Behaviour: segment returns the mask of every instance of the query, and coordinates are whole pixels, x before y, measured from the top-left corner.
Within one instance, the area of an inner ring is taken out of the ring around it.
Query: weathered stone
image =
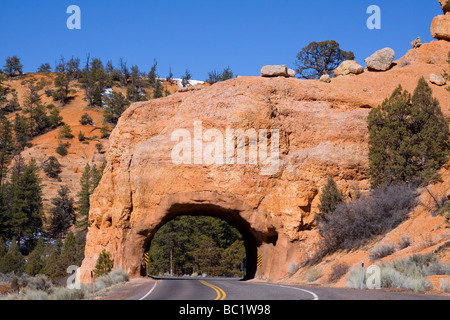
[[[284,77],[288,76],[288,70],[286,65],[265,65],[261,70],[261,76],[264,77],[273,77],[284,76]]]
[[[389,48],[385,48],[377,51],[369,57],[365,59],[365,61],[369,70],[380,71],[384,71],[388,70],[391,66],[395,56],[395,52],[393,49]]]
[[[450,1],[448,0],[438,0],[444,13],[446,13],[450,12]]]
[[[439,86],[442,86],[446,84],[446,80],[441,76],[433,73],[431,74],[430,75],[430,79],[429,77],[430,82]]]
[[[431,32],[431,36],[436,39],[449,40],[450,40],[450,14],[445,14],[447,15],[440,15],[435,17],[432,22],[430,30]]]
[[[331,82],[331,78],[330,75],[326,74],[325,74],[321,76],[319,80],[322,82],[329,83]]]
[[[411,42],[411,45],[413,49],[418,48],[422,45],[422,42],[420,37],[417,37],[416,39]]]
[[[295,70],[292,69],[288,69],[287,72],[289,77],[294,78],[296,77],[296,73]]]
[[[353,60],[346,60],[341,63],[333,72],[335,76],[343,76],[351,74],[360,74],[364,72],[364,68],[355,61]]]

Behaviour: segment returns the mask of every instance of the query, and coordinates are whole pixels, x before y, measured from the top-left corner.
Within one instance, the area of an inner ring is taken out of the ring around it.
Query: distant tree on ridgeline
[[[349,51],[348,52],[341,49],[339,43],[333,40],[327,40],[329,41],[316,42],[312,42],[305,47],[297,54],[296,67],[296,72],[299,74],[300,78],[307,79],[317,79],[326,74],[333,75],[333,70],[337,68],[344,60],[354,60],[354,56],[353,52]]]

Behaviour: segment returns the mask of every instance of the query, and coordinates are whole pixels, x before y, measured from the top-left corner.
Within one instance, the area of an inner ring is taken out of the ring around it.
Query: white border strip
[[[149,289],[151,290],[141,298],[138,300],[143,300],[151,294],[156,287],[158,283],[158,281],[156,281],[152,288],[153,289]]]
[[[260,283],[262,284],[272,286],[276,286],[280,287],[293,289],[305,292],[313,296],[313,300],[319,300],[319,299],[318,295],[311,291],[304,289],[293,286],[289,286],[283,285],[274,284]]]

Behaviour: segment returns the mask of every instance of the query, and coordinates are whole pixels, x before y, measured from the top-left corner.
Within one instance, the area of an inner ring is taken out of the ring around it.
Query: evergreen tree
[[[62,139],[71,139],[75,136],[73,136],[71,127],[67,124],[64,124],[61,128],[59,134],[59,138]]]
[[[29,142],[29,124],[27,118],[21,115],[17,114],[15,115],[14,126],[15,138],[16,150],[20,152],[21,151],[27,146],[29,145],[28,140]]]
[[[333,40],[327,40],[329,41],[316,42],[312,42],[298,53],[296,62],[297,68],[296,70],[300,77],[306,79],[317,79],[326,74],[332,75],[334,70],[345,60],[354,60],[354,54],[350,50],[349,52],[341,50],[339,43]]]
[[[206,273],[211,276],[216,276],[221,274],[219,270],[221,259],[221,252],[219,248],[218,249],[214,241],[214,240],[208,237],[204,237],[201,242],[200,245],[193,253],[197,273]]]
[[[55,156],[50,156],[44,165],[44,171],[50,179],[51,178],[58,178],[60,173],[62,172],[61,167],[61,165]]]
[[[56,67],[57,76],[54,81],[54,85],[58,88],[53,94],[53,99],[56,101],[60,101],[64,106],[70,99],[69,95],[70,93],[70,83],[73,76],[77,74],[78,71],[76,67],[76,60],[72,63],[66,63],[64,57],[62,57]]]
[[[19,249],[19,245],[16,242],[14,238],[11,243],[8,251],[0,260],[0,273],[10,273],[12,272],[16,274],[22,274],[24,270],[25,264],[25,260]]]
[[[68,154],[68,149],[67,144],[59,140],[58,145],[56,149],[56,151],[59,155],[64,157],[65,156]]]
[[[14,144],[13,139],[12,128],[11,124],[7,118],[3,118],[0,123],[0,185],[2,184],[6,171],[11,160],[14,152]]]
[[[107,96],[106,98],[105,96],[105,102],[104,117],[107,122],[115,125],[122,114],[126,109],[128,105],[128,103],[122,93],[113,92],[111,97]]]
[[[449,132],[448,121],[444,118],[438,101],[432,97],[432,91],[425,80],[421,78],[412,96],[400,86],[394,91],[390,98],[385,100],[378,108],[372,109],[368,116],[369,136],[369,174],[372,186],[376,187],[385,184],[390,184],[402,182],[411,182],[421,184],[428,182],[435,177],[437,171],[447,160],[449,147],[448,136]]]
[[[88,221],[90,206],[90,200],[89,200],[91,193],[91,168],[89,164],[86,164],[82,175],[80,179],[80,186],[81,188],[77,195],[78,199],[76,203],[77,207],[77,227],[82,231],[86,231],[88,226]]]
[[[94,274],[98,277],[107,274],[111,271],[112,271],[114,265],[114,261],[111,257],[110,253],[104,249],[100,254],[96,263],[95,269],[94,270]]]
[[[95,85],[94,88],[93,95],[93,99],[92,101],[93,105],[100,106],[102,106],[103,103],[102,98],[102,90],[101,90],[99,85]]]
[[[71,230],[67,235],[66,239],[65,239],[61,253],[60,259],[60,263],[67,269],[69,266],[74,265],[80,265],[82,261],[80,261],[79,256],[79,254],[75,236],[73,232]]]
[[[44,240],[41,236],[38,241],[35,247],[28,257],[27,260],[25,267],[25,273],[31,276],[34,276],[38,274],[43,274],[44,272],[45,263],[44,259],[45,251],[45,245]]]
[[[70,192],[67,186],[64,185],[59,188],[57,197],[56,197],[51,200],[52,206],[49,211],[50,219],[50,225],[48,229],[48,232],[51,237],[55,239],[58,238],[62,238],[66,234],[69,229],[75,222],[75,218],[74,200],[70,196]]]
[[[11,220],[10,222],[17,237],[18,244],[22,238],[22,237],[33,238],[42,231],[42,220],[43,210],[42,197],[41,180],[38,174],[39,169],[34,159],[32,158],[21,173],[20,166],[15,168],[11,179],[12,189]]]
[[[164,96],[163,91],[163,87],[162,82],[158,79],[157,78],[153,94],[153,98],[156,99],[160,98]]]
[[[68,266],[64,266],[61,262],[60,258],[62,250],[63,244],[61,239],[58,239],[54,245],[49,245],[46,249],[48,255],[45,260],[44,273],[48,278],[52,280],[56,280],[65,276],[66,272]]]
[[[330,214],[332,214],[336,208],[338,204],[344,202],[344,196],[342,192],[338,188],[332,176],[330,176],[325,186],[319,199],[320,201],[319,207],[320,213],[315,215],[316,222],[327,221]]]
[[[20,61],[20,58],[16,57],[18,56],[14,56],[12,57],[8,57],[4,66],[3,71],[7,74],[8,74],[11,79],[16,73],[23,74],[23,66]]]
[[[88,113],[84,113],[79,121],[81,123],[79,124],[85,125],[89,125],[93,123],[93,119],[92,118]]]
[[[1,236],[0,238],[0,259],[5,255],[7,251],[6,250],[6,245]]]
[[[181,83],[183,87],[187,87],[189,85],[189,81],[191,78],[192,77],[190,72],[187,68],[184,74],[183,74]]]
[[[55,106],[51,104],[46,107],[50,110],[50,113],[48,117],[47,118],[49,128],[53,129],[56,128],[61,125],[63,118],[60,114],[60,113],[59,109]]]
[[[51,67],[49,63],[44,63],[42,64],[41,64],[37,71],[39,73],[46,73],[50,72],[52,68]]]
[[[157,67],[157,62],[155,58],[154,63],[154,64],[153,64],[148,74],[148,80],[151,87],[155,88],[157,81],[157,75],[156,71]]]

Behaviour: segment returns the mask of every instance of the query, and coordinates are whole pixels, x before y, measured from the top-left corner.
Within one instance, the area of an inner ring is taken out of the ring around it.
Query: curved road
[[[155,279],[140,278],[132,280],[123,287],[115,290],[104,298],[108,300],[220,300],[324,300],[450,300],[450,296],[428,295],[406,292],[396,292],[380,290],[364,290],[318,287],[310,287],[287,285],[272,284],[254,281],[242,281],[238,279],[220,278],[167,278]]]

